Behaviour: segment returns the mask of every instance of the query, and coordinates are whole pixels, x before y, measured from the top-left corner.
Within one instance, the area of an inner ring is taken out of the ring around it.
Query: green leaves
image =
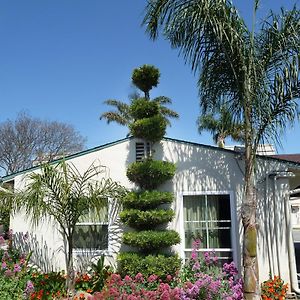
[[[133,70],[132,79],[134,85],[144,92],[144,98],[140,98],[138,93],[130,99],[131,103],[129,104],[116,100],[111,99],[104,101],[104,103],[113,107],[115,109],[101,114],[100,119],[105,119],[108,123],[115,122],[123,126],[127,126],[131,129],[131,133],[141,138],[143,134],[142,130],[144,130],[146,137],[150,136],[151,140],[148,141],[157,141],[159,136],[161,138],[165,134],[166,126],[170,124],[169,118],[178,118],[178,114],[164,105],[173,103],[170,99],[164,96],[160,96],[150,101],[149,91],[159,83],[160,74],[158,69],[150,65],[144,65]],[[154,139],[154,133],[158,130],[159,134]],[[142,120],[150,117],[157,117],[150,120]],[[140,124],[133,124],[139,119]],[[155,129],[151,130],[154,125]]]
[[[154,189],[166,181],[170,179],[174,176],[176,168],[174,164],[170,162],[164,161],[158,161],[150,158],[140,162],[135,162],[130,165],[127,170],[127,176],[129,180],[133,182],[138,184],[142,189],[146,190],[150,190]]]
[[[287,124],[293,124],[300,113],[295,102],[300,96],[300,88],[298,54],[300,50],[300,11],[295,7],[289,11],[282,10],[278,15],[272,12],[261,24],[261,29],[251,33],[231,1],[225,0],[189,0],[185,1],[175,0],[169,1],[155,0],[148,2],[143,23],[151,38],[156,39],[160,32],[169,41],[172,47],[180,49],[180,53],[195,72],[199,72],[199,89],[201,100],[200,105],[204,114],[215,114],[222,106],[226,106],[232,117],[233,124],[247,124],[248,129],[244,129],[244,135],[251,133],[247,138],[244,136],[243,140],[249,142],[255,154],[257,144],[265,139],[279,142],[279,134],[285,129]],[[259,1],[255,0],[254,5],[254,12],[259,8]]]
[[[129,210],[124,210],[120,213],[120,217],[121,221],[127,225],[137,229],[147,229],[152,228],[158,225],[169,222],[173,219],[175,213],[173,210],[169,209],[170,210],[164,209],[155,209],[151,210],[143,211],[136,209],[127,209]]]
[[[152,209],[157,207],[162,204],[172,203],[174,198],[174,195],[170,192],[164,192],[153,190],[154,191],[134,192],[129,192],[121,201],[123,205],[123,207],[128,208],[126,209],[134,208],[142,210]]]
[[[132,74],[132,83],[142,91],[145,93],[145,97],[149,99],[149,92],[152,88],[157,86],[159,82],[160,73],[158,68],[155,67],[151,65],[144,65],[140,67],[135,69],[134,70]]]
[[[165,119],[161,114],[158,114],[152,117],[140,119],[135,121],[129,126],[131,134],[136,138],[140,138],[153,143],[156,142],[160,141],[164,136],[166,131],[167,123]]]
[[[128,275],[134,277],[137,273],[137,271],[143,274],[146,278],[153,274],[164,280],[168,274],[174,276],[176,272],[180,269],[181,265],[181,260],[177,255],[173,256],[163,255],[162,254],[156,255],[145,255],[136,253],[128,252],[118,254],[118,260],[119,272],[122,277]]]

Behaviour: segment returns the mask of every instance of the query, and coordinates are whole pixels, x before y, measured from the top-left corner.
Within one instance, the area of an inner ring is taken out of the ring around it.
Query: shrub
[[[130,113],[132,117],[136,120],[146,118],[152,117],[158,114],[159,114],[159,108],[158,103],[144,98],[140,98],[132,101],[132,103],[130,106]]]
[[[175,214],[173,210],[157,209],[144,211],[136,209],[127,209],[129,210],[125,210],[120,213],[120,218],[122,222],[134,228],[141,229],[151,228],[151,227],[159,225],[171,221]]]
[[[127,176],[129,180],[138,184],[142,189],[146,190],[150,190],[154,189],[166,181],[170,179],[174,176],[176,168],[174,164],[169,162],[163,161],[154,160],[150,158],[140,162],[135,162],[130,165],[127,170]]]
[[[274,276],[273,280],[270,276],[269,280],[265,281],[261,284],[261,295],[263,300],[283,299],[285,299],[286,294],[288,289],[288,284],[284,284],[283,280],[278,276]]]
[[[30,271],[27,267],[27,264],[30,257],[30,254],[26,256],[19,251],[11,248],[10,247],[7,251],[2,249],[0,251],[0,258],[1,262],[0,273],[0,299],[5,299],[9,300],[18,299],[22,299],[28,297],[33,290],[28,287],[32,285],[31,280],[30,282],[31,276]]]
[[[162,204],[171,203],[173,202],[174,195],[170,192],[162,192],[154,190],[153,191],[135,192],[129,192],[122,200],[123,206],[128,209],[133,208],[144,210],[154,208]]]
[[[121,276],[127,276],[125,275],[134,276],[141,272],[146,278],[153,274],[157,275],[160,279],[165,280],[168,275],[174,276],[179,270],[181,265],[181,260],[177,255],[171,256],[161,254],[157,255],[145,255],[137,253],[130,252],[126,252],[118,254],[118,268]]]
[[[147,118],[139,119],[129,125],[130,131],[133,136],[137,138],[145,139],[147,141],[155,143],[156,142],[161,140],[165,134],[167,125],[166,119],[160,114]]]
[[[176,231],[172,230],[157,231],[153,230],[147,230],[145,231],[131,232],[127,232],[123,234],[123,242],[128,245],[139,248],[145,251],[148,251],[162,248],[174,245],[180,242],[180,236]]]

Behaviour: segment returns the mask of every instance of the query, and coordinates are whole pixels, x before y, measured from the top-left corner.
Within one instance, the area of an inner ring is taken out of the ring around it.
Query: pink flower
[[[171,281],[172,280],[172,276],[171,275],[167,275],[166,278],[167,281]]]
[[[5,261],[3,262],[2,263],[1,269],[2,267],[2,269],[6,269],[7,267],[7,265]]]
[[[12,270],[16,273],[20,272],[21,270],[21,268],[19,264],[14,264],[14,270]]]
[[[154,274],[150,276],[149,275],[148,282],[153,282],[157,280],[158,278],[158,276]]]

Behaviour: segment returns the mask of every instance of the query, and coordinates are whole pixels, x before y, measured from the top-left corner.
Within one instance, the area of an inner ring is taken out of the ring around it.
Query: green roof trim
[[[107,148],[124,142],[134,138],[134,137],[130,136],[113,142],[108,143],[76,153],[70,155],[62,158],[51,161],[50,164],[54,164],[59,162],[63,160],[69,160],[75,158]],[[193,146],[202,147],[216,151],[220,151],[233,154],[237,154],[238,152],[228,149],[221,148],[216,146],[209,145],[193,142],[166,137],[162,139],[166,141],[181,143],[182,144],[187,144]],[[291,166],[295,166],[300,168],[300,163],[274,157],[267,156],[261,155],[256,155],[259,157],[264,159],[282,162],[287,164]],[[8,181],[19,175],[20,175],[37,169],[41,167],[38,165],[6,176],[2,177],[2,181]]]

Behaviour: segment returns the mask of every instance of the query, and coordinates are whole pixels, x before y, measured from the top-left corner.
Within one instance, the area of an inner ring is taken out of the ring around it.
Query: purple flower
[[[3,269],[7,269],[7,265],[5,261],[3,261],[2,264],[1,268]]]
[[[229,264],[228,263],[224,263],[223,267],[223,271],[228,274],[233,276],[238,274],[238,270],[237,269],[234,262],[233,261]]]
[[[28,279],[25,290],[24,291],[24,295],[26,299],[34,292],[34,287],[33,283],[29,280]]]
[[[199,261],[196,261],[193,266],[192,269],[194,271],[199,270],[200,269],[200,265]]]
[[[18,264],[14,264],[14,270],[12,270],[16,273],[20,272],[21,270],[21,266]]]

